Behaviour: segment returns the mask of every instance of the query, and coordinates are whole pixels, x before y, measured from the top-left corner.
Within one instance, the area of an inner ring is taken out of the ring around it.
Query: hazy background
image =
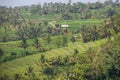
[[[37,4],[43,4],[45,2],[65,2],[66,3],[70,0],[0,0],[0,6],[9,6],[7,7],[13,6],[11,7],[20,6],[26,5]],[[82,2],[86,3],[89,2],[93,3],[98,1],[103,2],[107,0],[72,0],[72,2]],[[112,0],[114,1],[116,0]]]

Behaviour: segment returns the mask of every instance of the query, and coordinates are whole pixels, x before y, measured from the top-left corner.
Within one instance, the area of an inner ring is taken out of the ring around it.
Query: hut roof
[[[70,26],[68,25],[61,25],[62,28],[68,28]]]

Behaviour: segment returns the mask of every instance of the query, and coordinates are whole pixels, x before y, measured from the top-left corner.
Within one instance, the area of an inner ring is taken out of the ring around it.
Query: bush
[[[10,59],[13,59],[17,57],[16,55],[18,54],[15,52],[11,52],[10,57]]]
[[[74,49],[74,55],[77,55],[79,53],[78,49]]]
[[[17,74],[14,74],[13,80],[23,80],[23,78],[21,74],[15,73]]]
[[[4,54],[4,50],[0,48],[0,57]]]
[[[54,73],[54,68],[52,67],[46,67],[43,69],[43,73],[47,75],[51,75],[51,77]]]
[[[23,51],[21,55],[24,56],[30,55],[34,53],[24,50],[26,51]]]
[[[12,52],[11,51],[10,56],[5,56],[2,61],[4,62],[9,61],[16,58],[17,56],[16,55],[17,53],[16,52]]]
[[[46,55],[41,54],[40,61],[41,63],[45,63],[45,59],[46,61],[45,56]]]
[[[62,43],[59,41],[57,41],[56,44],[57,48],[60,48]]]
[[[8,75],[4,74],[4,75],[0,77],[0,80],[10,80],[10,77]]]
[[[32,66],[28,66],[27,70],[26,68],[27,73],[32,73],[34,68]]]
[[[10,56],[6,56],[3,58],[3,62],[9,61],[10,60]]]
[[[42,47],[39,49],[39,52],[46,52],[48,50],[46,48]]]

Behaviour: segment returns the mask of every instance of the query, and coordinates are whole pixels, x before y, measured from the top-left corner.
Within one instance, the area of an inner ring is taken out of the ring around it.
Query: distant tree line
[[[81,26],[80,33],[81,33],[81,37],[83,41],[84,42],[93,41],[104,38],[111,38],[111,36],[115,35],[120,32],[120,30],[119,25],[120,27],[119,22],[119,14],[118,14],[114,16],[112,16],[110,20],[104,22],[103,25],[104,26],[94,26],[96,25],[92,26],[89,26],[85,25]]]
[[[72,3],[72,1],[70,0],[69,1],[68,3],[60,3],[62,2],[56,3],[51,2],[49,3],[44,3],[42,6],[41,4],[29,6],[18,7],[14,8],[20,10],[25,10],[30,11],[32,15],[37,15],[35,14],[39,15],[54,14],[61,14],[61,19],[66,20],[73,19],[74,17],[73,18],[73,13],[75,13],[80,14],[75,18],[81,19],[96,18],[104,18],[109,17],[115,14],[115,8],[119,6],[119,1],[117,0],[115,2],[111,0],[108,0],[103,3],[102,3],[98,1],[95,3],[81,3],[83,2]],[[103,9],[102,13],[101,10],[101,9]],[[98,11],[99,10],[101,11]]]

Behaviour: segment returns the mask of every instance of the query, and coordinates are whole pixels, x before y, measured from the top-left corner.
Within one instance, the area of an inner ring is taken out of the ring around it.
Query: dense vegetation
[[[120,22],[119,24],[120,18],[120,4],[118,0],[114,2],[111,0],[106,1],[103,3],[98,2],[94,3],[86,3],[78,2],[73,4],[71,0],[67,3],[45,3],[42,5],[39,4],[37,5],[26,6],[10,8],[0,6],[0,80],[63,80],[116,80],[120,80],[120,58],[119,60],[120,54]],[[69,25],[69,28],[62,28],[61,25]]]

